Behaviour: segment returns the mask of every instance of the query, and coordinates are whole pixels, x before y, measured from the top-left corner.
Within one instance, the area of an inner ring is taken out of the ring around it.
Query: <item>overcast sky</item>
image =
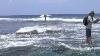
[[[100,13],[100,7],[99,3],[100,5],[100,0],[0,0],[0,15],[25,15],[40,14],[46,13],[51,14],[83,14],[87,13],[92,10],[93,10],[97,13]]]

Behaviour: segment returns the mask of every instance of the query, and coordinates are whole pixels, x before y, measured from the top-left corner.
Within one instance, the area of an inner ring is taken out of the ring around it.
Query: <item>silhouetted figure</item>
[[[44,15],[45,20],[46,22],[46,19],[47,15]]]

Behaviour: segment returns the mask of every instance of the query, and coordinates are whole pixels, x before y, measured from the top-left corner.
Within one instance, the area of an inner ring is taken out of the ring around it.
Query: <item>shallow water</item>
[[[1,31],[0,29],[1,33],[3,30],[3,32],[0,36],[0,55],[3,56],[99,56],[100,54],[99,55],[100,49],[100,45],[99,42],[100,44],[99,36],[100,38],[99,31],[100,33],[99,24],[100,23],[93,25],[92,32],[92,41],[93,41],[92,45],[86,45],[85,42],[85,29],[84,25],[80,22],[72,22],[56,21],[46,21],[48,22],[41,21],[20,21],[16,22],[12,21],[6,21],[6,23],[2,22],[0,22],[1,27],[0,25]],[[28,33],[22,34],[16,34],[15,32],[21,28],[23,28],[24,27],[31,27],[35,28],[35,27],[39,28],[43,28],[47,29],[41,33],[35,33],[37,30],[34,32],[29,32],[29,35]],[[49,27],[52,30],[48,30]],[[58,29],[60,28],[60,30],[56,30]],[[13,28],[12,26],[13,24]],[[54,30],[55,28],[55,32]],[[8,34],[5,34],[6,33]]]

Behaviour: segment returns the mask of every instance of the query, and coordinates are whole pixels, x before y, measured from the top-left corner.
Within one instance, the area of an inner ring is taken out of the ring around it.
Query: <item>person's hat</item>
[[[94,13],[96,12],[92,11],[88,14],[92,15],[90,14],[96,14]]]

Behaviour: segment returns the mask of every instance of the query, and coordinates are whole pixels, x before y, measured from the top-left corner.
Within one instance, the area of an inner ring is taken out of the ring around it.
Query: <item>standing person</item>
[[[86,43],[91,44],[92,43],[91,38],[91,33],[92,23],[96,23],[100,20],[98,19],[95,20],[94,15],[95,17],[95,13],[96,12],[92,11],[88,14],[88,16],[84,18],[83,22],[86,27]]]
[[[46,19],[47,15],[44,15],[45,20],[46,22]]]

